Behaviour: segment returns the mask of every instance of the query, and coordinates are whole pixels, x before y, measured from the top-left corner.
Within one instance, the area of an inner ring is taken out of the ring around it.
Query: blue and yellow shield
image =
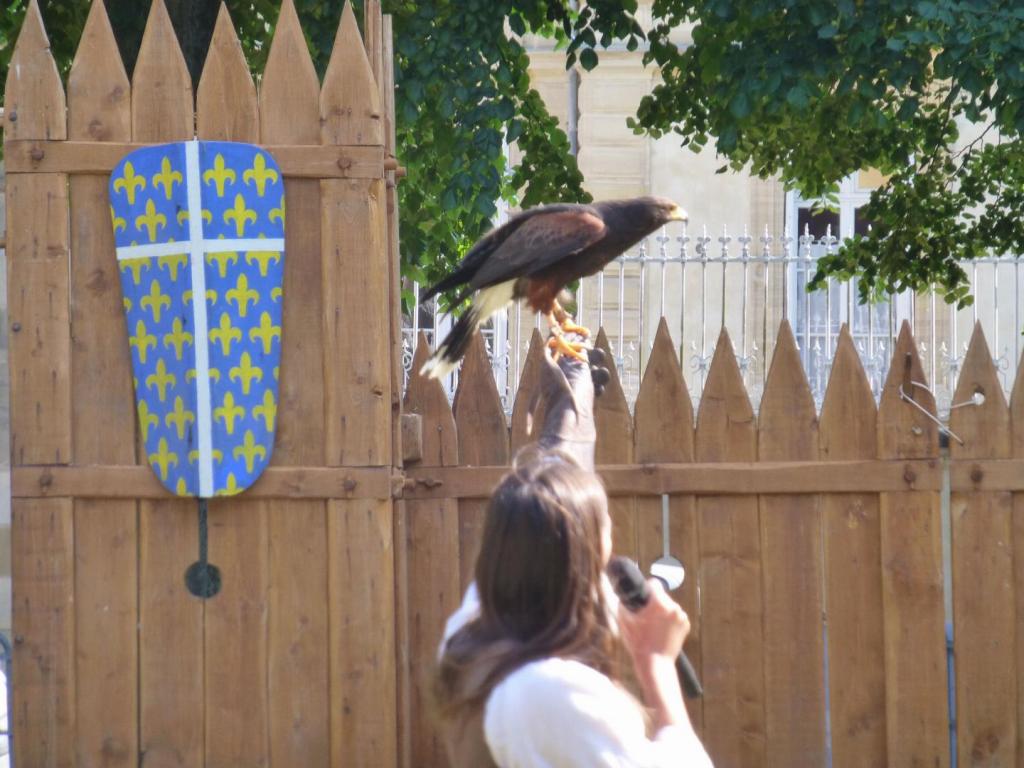
[[[164,485],[176,495],[206,497],[237,494],[251,485],[270,461],[276,420],[281,339],[285,201],[282,174],[269,153],[248,144],[192,141],[144,148],[127,155],[113,171],[110,184],[111,208],[131,351],[138,418],[148,461]]]

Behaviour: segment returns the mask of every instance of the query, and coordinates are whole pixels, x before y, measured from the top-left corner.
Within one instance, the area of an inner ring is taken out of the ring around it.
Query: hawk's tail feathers
[[[441,344],[422,367],[419,373],[424,376],[440,380],[444,378],[456,368],[468,349],[476,329],[488,318],[481,318],[479,310],[474,306],[463,314]]]
[[[420,370],[420,375],[441,380],[453,371],[468,349],[474,334],[492,315],[506,307],[514,298],[515,280],[483,288],[477,292],[470,308],[460,317],[451,331]]]

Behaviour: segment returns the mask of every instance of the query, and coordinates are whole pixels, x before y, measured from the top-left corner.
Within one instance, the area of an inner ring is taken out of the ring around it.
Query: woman
[[[541,382],[547,414],[538,449],[521,456],[493,493],[489,504],[474,579],[461,609],[448,622],[437,678],[437,693],[449,751],[456,766],[515,768],[554,766],[710,766],[710,761],[694,732],[684,706],[674,664],[690,626],[686,616],[654,581],[651,601],[635,615],[620,608],[603,574],[611,553],[611,526],[604,489],[592,471],[594,432],[592,415],[593,385],[586,366],[564,359],[560,367],[549,360]],[[620,640],[629,653],[648,713],[622,688],[615,647]]]

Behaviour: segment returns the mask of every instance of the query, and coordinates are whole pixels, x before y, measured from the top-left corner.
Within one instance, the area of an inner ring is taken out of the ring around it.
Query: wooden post
[[[928,491],[882,492],[880,501],[886,685],[887,755],[889,765],[925,765],[942,767],[949,765],[946,655],[944,622],[940,511],[938,495]],[[938,458],[937,432],[935,422],[901,396],[901,392],[930,414],[936,413],[931,391],[913,383],[926,383],[908,323],[903,324],[880,403],[878,418],[878,456],[885,459]]]
[[[878,494],[828,494],[821,498],[825,548],[825,594],[833,768],[858,768],[863,765],[886,765],[885,675]],[[877,450],[875,400],[847,326],[842,327],[820,418],[819,435],[821,461],[875,459]]]
[[[431,676],[446,619],[458,607],[462,593],[459,571],[459,504],[453,499],[405,501],[406,538],[403,544],[407,554],[406,617],[409,635],[407,665],[401,670],[408,682],[408,706],[405,710],[407,727],[408,755],[403,755],[403,766],[442,766],[446,764],[444,747],[431,714]],[[421,332],[405,400],[405,413],[421,415],[423,425],[423,458],[416,466],[455,466],[459,464],[455,421],[440,383],[417,374],[431,353],[426,338]]]
[[[697,502],[700,537],[701,648],[704,695],[704,741],[713,760],[723,765],[763,765],[765,761],[765,701],[763,657],[763,607],[758,506],[756,497],[707,497],[700,497]],[[753,412],[745,391],[728,332],[723,328],[718,340],[697,415],[695,450],[697,462],[755,461],[757,457],[757,436]]]
[[[387,235],[384,178],[365,180],[333,180],[321,182],[324,361],[325,382],[325,459],[327,466],[390,466],[393,461],[388,291]],[[397,760],[393,503],[390,498],[328,501],[330,639],[331,765],[394,764]],[[321,144],[383,146],[382,110],[378,91],[350,3],[346,2],[321,92]]]
[[[504,410],[496,387],[482,336],[477,331],[464,358],[453,408],[458,434],[459,462],[460,466],[503,466],[509,462],[508,431]],[[486,500],[459,500],[460,550],[460,563],[461,585],[464,590],[473,579],[473,571],[482,534]]]
[[[269,571],[269,551],[266,502],[243,498],[222,499],[209,502],[209,556],[221,571],[222,589],[215,599],[206,601],[204,629],[205,757],[210,763],[259,765],[269,763],[270,704],[268,694],[267,614]],[[221,6],[197,92],[197,133],[200,140],[259,142],[259,112],[256,90],[225,4]]]
[[[70,331],[69,314],[67,177],[61,174],[10,174],[7,180],[8,233],[7,242],[10,341],[11,465],[62,464],[71,461]],[[70,499],[12,501],[12,551],[14,663],[12,726],[20,764],[69,767],[74,761],[76,734],[74,624],[73,510]],[[66,139],[65,97],[36,1],[31,1],[14,51],[5,90],[6,124],[5,139]]]
[[[1011,765],[1015,763],[1020,714],[1017,710],[1017,679],[1006,671],[1015,669],[1016,638],[1020,628],[1015,612],[1012,510],[1014,500],[1009,492],[975,492],[951,494],[953,610],[957,715],[957,741],[959,764]],[[1003,459],[1011,456],[1011,432],[1007,402],[979,322],[975,327],[953,399],[953,405],[970,402],[977,392],[984,398],[983,403],[954,408],[950,416],[950,429],[964,442],[950,441],[950,453],[952,460]],[[980,470],[972,476],[981,483]]]
[[[1015,493],[1013,497],[1012,528],[1012,538],[1014,574],[1015,615],[1016,619],[1015,660],[1018,716],[1024,715],[1024,632],[1021,628],[1024,623],[1024,493]],[[1011,454],[1018,459],[1024,459],[1024,360],[1019,360],[1016,379],[1010,402],[1010,409],[1012,432]],[[1018,726],[1017,731],[1016,759],[1018,765],[1024,762],[1024,728]]]
[[[636,463],[661,462],[692,462],[694,457],[694,425],[692,405],[666,321],[661,318],[635,406],[634,454]],[[669,497],[669,531],[663,528],[663,499],[659,496],[640,497],[636,502],[638,561],[645,572],[654,561],[668,553],[682,561],[687,574],[682,590],[674,596],[689,614],[692,628],[685,651],[699,675],[701,667],[699,583],[699,541],[694,496],[677,494]],[[701,729],[703,721],[702,698],[686,700],[690,716],[696,728]],[[667,535],[670,546],[668,552],[663,549]]]
[[[74,501],[76,646],[77,758],[81,764],[136,765],[138,752],[138,504],[130,500],[78,500]],[[70,178],[71,218],[71,321],[75,331],[71,351],[72,373],[77,402],[71,426],[75,464],[134,464],[137,460],[131,365],[112,230],[106,223],[110,214],[107,177],[77,175]],[[70,74],[68,85],[69,139],[88,141],[131,141],[130,85],[102,1],[93,2]]]
[[[204,611],[202,601],[191,596],[183,586],[183,575],[198,553],[195,500],[141,501],[140,507],[140,750],[153,762],[178,760],[183,764],[202,764],[204,747],[203,642]],[[190,77],[162,0],[154,0],[133,77],[132,108],[133,142],[185,141],[194,137],[194,111]]]
[[[797,496],[775,495],[759,497],[764,601],[764,654],[767,750],[767,766],[818,765],[826,763],[825,734],[825,689],[824,674],[821,516],[816,496],[808,494]],[[819,456],[815,406],[789,323],[782,320],[758,415],[758,457],[760,461],[815,460]]]
[[[270,721],[270,765],[327,766],[330,760],[329,681],[324,673],[329,667],[328,617],[332,610],[325,589],[328,579],[327,503],[313,500],[278,500],[271,505],[268,516],[270,588],[267,639],[269,697],[276,711]],[[284,182],[287,212],[281,369],[274,463],[280,466],[323,466],[325,445],[320,192],[320,182],[310,179],[288,179]],[[283,0],[260,89],[260,136],[265,143],[311,145],[320,143],[319,82],[292,0]]]

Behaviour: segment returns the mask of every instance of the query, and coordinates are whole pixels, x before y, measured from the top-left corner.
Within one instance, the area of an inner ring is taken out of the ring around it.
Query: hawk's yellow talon
[[[559,355],[563,354],[573,358],[583,363],[587,363],[588,359],[583,353],[587,348],[585,344],[570,342],[560,335],[556,334],[547,341],[547,346],[553,350],[556,360]]]

